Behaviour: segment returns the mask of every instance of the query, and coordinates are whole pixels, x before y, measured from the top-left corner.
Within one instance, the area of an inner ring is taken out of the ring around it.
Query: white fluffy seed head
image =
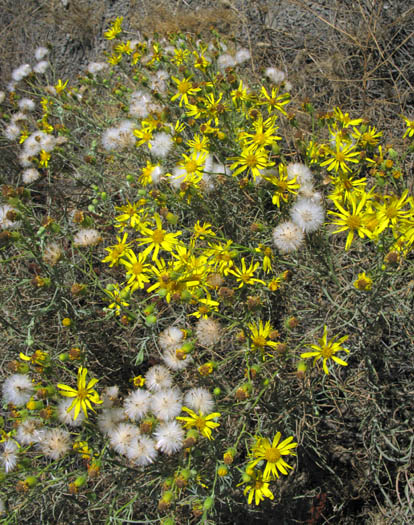
[[[4,129],[3,134],[7,139],[11,141],[15,140],[19,137],[21,130],[19,126],[15,123],[11,123]]]
[[[123,407],[125,413],[131,421],[138,421],[143,418],[148,411],[150,407],[151,401],[151,395],[147,390],[139,389],[132,392],[125,398]]]
[[[251,56],[249,50],[245,48],[240,48],[236,53],[234,59],[236,64],[241,64],[245,62],[251,58]]]
[[[304,235],[302,229],[294,223],[290,221],[287,221],[274,228],[273,233],[273,239],[274,243],[279,250],[283,253],[289,253],[294,251],[298,249],[302,243],[304,239]]]
[[[29,376],[24,374],[13,374],[4,381],[2,390],[3,392],[3,400],[6,404],[11,403],[17,406],[21,406],[26,404],[29,400],[34,391],[34,388],[31,380]]]
[[[160,332],[158,341],[160,346],[163,350],[176,350],[182,343],[184,336],[183,331],[179,328],[175,326],[171,326]]]
[[[33,168],[27,168],[22,174],[22,180],[24,184],[30,184],[34,182],[40,178],[40,174],[37,169]]]
[[[201,345],[209,347],[217,344],[220,339],[221,335],[221,328],[219,323],[211,318],[200,318],[197,323],[196,330],[196,335],[198,340]]]
[[[125,419],[124,412],[122,408],[107,408],[102,410],[98,417],[97,421],[98,427],[103,434],[108,435],[113,432],[118,424]]]
[[[236,63],[235,59],[229,54],[225,53],[225,54],[220,55],[217,60],[217,66],[220,71],[224,71],[224,70],[229,67],[233,67],[237,64]]]
[[[87,72],[88,72],[93,75],[96,75],[101,72],[108,68],[108,64],[104,62],[92,62],[88,64],[87,68]]]
[[[38,443],[40,436],[39,432],[42,426],[41,420],[37,418],[27,418],[20,423],[17,429],[16,436],[17,441],[22,445],[29,445],[33,443]]]
[[[35,108],[35,103],[32,99],[28,98],[24,97],[26,98],[22,98],[18,103],[19,107],[21,111],[33,111]]]
[[[57,428],[47,429],[40,432],[40,438],[38,444],[42,453],[48,457],[57,460],[68,452],[70,447],[70,435],[67,431]]]
[[[172,384],[172,379],[171,375],[169,371],[165,366],[161,365],[155,365],[147,371],[145,376],[146,384],[147,388],[153,392],[170,388]]]
[[[43,74],[46,72],[49,67],[49,62],[45,60],[43,60],[39,62],[34,66],[33,71],[38,74]]]
[[[50,266],[55,266],[62,256],[62,250],[58,244],[54,242],[45,246],[42,259],[47,264],[52,265]]]
[[[173,141],[171,137],[168,133],[164,132],[160,132],[155,134],[150,142],[151,148],[151,154],[157,158],[166,158],[171,149],[173,145]]]
[[[140,431],[136,426],[129,423],[119,423],[113,430],[109,432],[109,438],[110,444],[114,450],[120,454],[125,454],[132,440],[140,436]]]
[[[74,246],[81,247],[95,246],[103,240],[100,234],[97,230],[90,228],[92,229],[83,229],[76,233],[74,237]]]
[[[177,354],[177,350],[169,349],[171,350],[165,350],[162,355],[162,358],[167,367],[175,371],[182,370],[186,368],[192,361],[191,357],[185,354],[178,357]]]
[[[12,471],[15,467],[17,463],[18,455],[17,457],[18,449],[18,444],[13,440],[9,439],[4,442],[2,451],[0,454],[0,460],[6,473]]]
[[[282,71],[274,67],[269,67],[265,70],[265,74],[273,83],[278,84],[282,83],[285,79],[286,78],[286,74]]]
[[[11,74],[13,82],[18,82],[30,74],[31,70],[31,66],[28,64],[24,64],[13,70],[12,75]]]
[[[203,414],[207,414],[211,413],[214,407],[214,401],[212,396],[208,390],[202,387],[196,387],[198,388],[193,388],[186,392],[184,399],[184,406],[185,406],[193,410],[198,413],[200,410]]]
[[[101,395],[101,398],[103,402],[101,406],[103,407],[101,408],[111,408],[118,399],[119,393],[119,387],[116,385],[112,385],[114,386],[109,386],[105,387]]]
[[[155,441],[147,436],[141,436],[138,438],[134,438],[131,442],[127,449],[125,454],[128,459],[135,465],[140,466],[145,466],[153,463],[158,453],[155,447]]]
[[[310,233],[315,231],[323,224],[325,216],[324,208],[319,204],[312,201],[312,200],[301,198],[291,207],[290,214],[293,222],[299,226],[305,233]]]
[[[38,61],[42,60],[44,58],[49,54],[49,50],[45,47],[41,46],[35,49],[35,59]]]
[[[180,414],[182,407],[182,394],[178,388],[174,387],[165,390],[161,390],[153,394],[151,400],[151,410],[156,417],[163,421],[171,420]]]
[[[154,435],[156,442],[156,448],[162,452],[170,455],[175,453],[179,451],[182,447],[184,439],[184,432],[182,427],[175,421],[160,424],[156,430]]]
[[[301,163],[291,163],[286,166],[288,180],[291,180],[296,177],[297,182],[301,185],[307,183],[313,183],[313,176],[311,170],[305,165]]]

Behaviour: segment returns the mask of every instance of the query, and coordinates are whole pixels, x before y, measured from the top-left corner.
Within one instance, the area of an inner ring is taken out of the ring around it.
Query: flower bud
[[[297,365],[297,367],[296,376],[299,378],[297,379],[302,379],[306,376],[305,375],[307,369],[307,365],[305,361],[301,360],[300,360]]]

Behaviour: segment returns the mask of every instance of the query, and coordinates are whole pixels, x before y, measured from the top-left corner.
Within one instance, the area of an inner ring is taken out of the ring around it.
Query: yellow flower
[[[404,117],[402,117],[406,124],[407,128],[403,136],[403,138],[407,137],[413,137],[414,135],[414,118],[413,120],[407,119],[409,118],[402,116]]]
[[[279,175],[278,177],[274,171],[265,173],[262,174],[262,177],[276,187],[275,193],[273,194],[272,201],[278,208],[280,208],[281,200],[284,202],[288,202],[289,194],[297,195],[297,191],[300,186],[297,182],[295,177],[289,180],[286,168],[281,162],[278,167]]]
[[[86,418],[88,417],[87,409],[94,411],[92,407],[91,402],[95,404],[101,404],[103,400],[100,400],[99,395],[93,388],[98,381],[98,379],[91,379],[86,385],[86,376],[88,372],[87,368],[82,366],[78,369],[77,386],[77,390],[64,384],[59,384],[56,386],[61,390],[60,394],[65,397],[73,397],[74,399],[72,403],[67,410],[68,413],[74,409],[74,420],[76,420],[82,408]]]
[[[347,366],[347,363],[335,355],[338,351],[344,351],[349,354],[349,350],[341,346],[342,343],[348,339],[348,336],[344,336],[335,342],[338,336],[334,336],[331,340],[327,340],[327,327],[325,324],[323,336],[318,340],[319,344],[317,345],[309,345],[314,351],[302,353],[300,358],[309,358],[314,357],[313,366],[319,359],[323,359],[323,368],[326,374],[330,374],[326,363],[330,359],[343,366]]]
[[[29,361],[33,364],[41,366],[43,366],[49,361],[49,357],[47,352],[43,352],[43,351],[39,349],[34,352],[31,356],[26,355],[21,352],[19,354],[20,359],[24,360],[25,361]]]
[[[274,144],[276,141],[281,140],[281,137],[275,134],[278,127],[275,127],[275,117],[270,117],[265,122],[261,116],[253,123],[254,133],[249,133],[243,132],[240,138],[253,150]]]
[[[115,51],[119,54],[125,54],[129,55],[132,53],[132,49],[130,46],[130,42],[129,40],[125,43],[122,42],[115,47]]]
[[[197,414],[192,410],[186,407],[182,407],[183,411],[190,415],[185,417],[181,416],[177,416],[176,419],[180,421],[185,421],[184,428],[190,428],[195,427],[202,435],[210,440],[214,439],[212,436],[212,429],[219,427],[220,424],[211,420],[218,418],[222,415],[219,413],[212,413],[207,415],[203,415],[201,411]]]
[[[70,318],[64,317],[66,318],[62,319],[62,324],[64,327],[68,327],[71,326],[72,322]]]
[[[179,66],[187,61],[188,56],[190,55],[190,51],[186,49],[174,49],[174,55],[171,59],[171,62],[178,66]]]
[[[68,83],[68,80],[64,83],[63,84],[61,79],[58,79],[58,81],[56,85],[54,86],[56,90],[57,94],[59,94],[63,91],[64,91]]]
[[[289,437],[280,443],[281,433],[277,432],[271,444],[267,438],[263,438],[259,436],[256,437],[256,442],[252,449],[251,455],[255,460],[248,466],[253,469],[260,461],[265,460],[266,464],[264,472],[264,478],[279,477],[279,472],[287,476],[288,472],[287,469],[294,469],[290,465],[285,462],[282,456],[297,455],[291,450],[297,447],[297,443],[293,442],[293,436]]]
[[[160,168],[159,164],[154,164],[154,165],[149,161],[147,161],[147,165],[146,166],[142,168],[142,171],[139,177],[139,181],[141,185],[145,187],[153,182],[152,175],[153,171],[157,169],[158,174],[159,172],[159,168]]]
[[[263,148],[258,148],[246,147],[238,157],[231,157],[228,159],[236,161],[231,165],[230,169],[235,170],[231,175],[236,176],[246,170],[250,170],[251,173],[254,179],[261,175],[261,171],[274,165],[274,162],[270,162],[268,152]]]
[[[205,71],[205,70],[210,64],[210,62],[204,57],[203,53],[198,53],[197,51],[193,51],[193,55],[195,58],[194,62],[194,66],[196,69],[200,69],[201,71]]]
[[[126,259],[122,259],[121,263],[127,270],[126,277],[129,278],[127,282],[127,289],[130,289],[132,293],[138,288],[143,289],[145,284],[149,282],[149,277],[145,274],[146,270],[148,272],[150,268],[150,264],[145,264],[146,256],[142,253],[138,253],[138,258],[132,250],[128,250],[130,251],[125,255]]]
[[[112,65],[117,65],[122,59],[122,55],[120,54],[118,55],[111,55],[108,60],[108,64],[109,63]]]
[[[263,325],[263,321],[260,319],[258,324],[251,323],[247,325],[251,333],[250,340],[251,338],[251,350],[259,350],[262,352],[264,352],[266,346],[273,348],[278,348],[278,343],[270,340],[269,335],[275,330],[270,326],[270,321],[266,321],[265,325]]]
[[[145,209],[143,205],[147,202],[143,199],[133,204],[131,204],[128,200],[126,205],[120,207],[116,206],[115,209],[124,212],[114,219],[122,224],[116,225],[116,227],[124,228],[127,225],[132,228],[139,229],[146,225],[145,218]]]
[[[183,174],[183,182],[189,182],[193,184],[197,184],[201,179],[203,174],[203,170],[208,153],[205,151],[200,152],[194,152],[189,156],[184,153],[182,155],[182,159],[178,164],[186,173]]]
[[[248,504],[251,504],[254,497],[255,505],[259,505],[261,501],[265,498],[274,499],[274,495],[269,488],[269,481],[271,481],[270,477],[265,477],[261,471],[254,469],[249,469],[249,473],[250,479],[244,490],[244,495],[248,495]]]
[[[250,97],[245,87],[243,87],[243,82],[244,81],[240,80],[239,85],[237,89],[231,91],[231,96],[233,104],[237,106],[239,102],[243,102],[248,101]]]
[[[121,257],[127,254],[131,251],[128,247],[133,243],[127,243],[126,241],[129,233],[124,233],[123,238],[117,237],[118,244],[105,248],[105,250],[109,252],[107,256],[101,262],[111,263],[108,265],[111,267],[118,264]]]
[[[346,173],[352,170],[347,166],[346,162],[359,163],[359,158],[360,152],[355,150],[355,145],[343,143],[337,135],[335,150],[330,148],[328,152],[329,158],[320,163],[321,168],[322,167],[326,166],[328,171],[333,171],[338,172],[339,168],[342,172]]]
[[[28,133],[27,129],[25,129],[21,131],[19,142],[20,144],[24,143],[27,138],[29,137],[29,133]]]
[[[188,103],[188,96],[193,95],[201,90],[201,89],[197,87],[193,87],[193,83],[190,81],[191,77],[185,78],[181,80],[175,77],[172,77],[172,80],[176,83],[178,91],[171,99],[171,102],[179,98],[180,100],[179,105],[181,106],[183,102],[187,105]]]
[[[254,273],[260,265],[260,262],[253,263],[253,260],[248,268],[246,266],[245,258],[241,259],[242,266],[240,269],[236,267],[235,270],[230,270],[227,272],[234,275],[239,283],[240,283],[239,288],[243,287],[246,284],[252,284],[257,283],[266,284],[261,280],[253,277]]]
[[[373,282],[371,278],[364,272],[358,274],[358,279],[353,283],[355,288],[362,291],[366,291],[371,290]]]
[[[135,376],[132,380],[134,386],[138,388],[139,388],[143,387],[145,383],[145,379],[143,376],[139,375],[137,376]]]
[[[378,132],[374,126],[369,126],[368,130],[364,129],[360,130],[354,127],[354,132],[352,133],[352,137],[356,138],[361,146],[364,148],[368,146],[374,146],[379,143],[379,139],[382,135],[381,131]]]
[[[349,230],[346,242],[345,249],[347,251],[350,247],[356,231],[362,239],[365,235],[372,238],[372,232],[365,226],[363,209],[367,200],[367,195],[365,193],[357,197],[355,194],[350,194],[349,201],[351,209],[347,211],[336,199],[333,202],[340,212],[328,211],[329,214],[338,216],[332,223],[341,227],[332,233],[336,234],[343,231]],[[359,197],[359,202],[356,201]]]
[[[137,147],[144,144],[147,144],[149,149],[153,148],[152,147],[150,143],[153,137],[152,128],[150,127],[143,127],[140,129],[134,129],[133,134],[139,139],[136,144]]]
[[[115,21],[109,30],[108,30],[104,33],[104,37],[109,40],[111,40],[115,38],[122,30],[121,24],[122,26],[123,17],[117,17]]]
[[[40,155],[39,165],[43,167],[48,167],[48,163],[52,155],[44,150],[41,150]]]
[[[261,88],[262,98],[260,104],[267,105],[267,109],[269,113],[275,110],[279,111],[286,116],[287,114],[283,107],[290,102],[290,94],[288,93],[278,94],[279,87],[271,89],[271,93],[269,94],[264,86]]]
[[[377,233],[382,232],[391,223],[393,227],[400,221],[412,218],[414,211],[411,205],[409,210],[402,210],[406,205],[410,205],[411,198],[408,194],[408,190],[405,190],[401,196],[401,197],[394,195],[384,195],[384,204],[376,204],[377,212],[377,217],[379,224]]]
[[[149,244],[142,254],[144,258],[153,251],[152,258],[154,261],[158,258],[158,254],[160,249],[171,252],[173,249],[179,242],[176,237],[182,234],[181,230],[175,233],[167,233],[167,231],[162,229],[162,225],[160,216],[156,214],[155,216],[155,220],[157,228],[154,230],[144,227],[141,229],[142,233],[147,236],[139,239],[140,243],[139,245]]]
[[[200,225],[200,221],[198,219],[193,228],[194,229],[194,233],[193,238],[195,239],[199,238],[200,239],[204,239],[206,235],[209,236],[215,236],[215,232],[211,229],[212,225],[209,223],[204,222],[204,223]]]
[[[108,309],[115,309],[116,315],[120,315],[121,308],[130,306],[125,300],[129,293],[125,290],[120,290],[118,284],[112,284],[110,289],[105,287],[104,292],[113,302],[109,304]]]
[[[341,123],[343,128],[347,128],[352,125],[353,126],[360,125],[363,121],[363,119],[351,119],[348,113],[342,113],[341,109],[338,107],[334,109],[334,115],[336,120]]]

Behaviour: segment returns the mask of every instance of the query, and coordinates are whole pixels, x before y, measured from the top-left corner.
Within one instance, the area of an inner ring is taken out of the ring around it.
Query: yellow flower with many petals
[[[186,407],[182,407],[182,411],[183,411],[189,414],[189,416],[177,416],[176,419],[180,421],[185,421],[184,428],[191,428],[195,427],[200,433],[202,435],[210,440],[214,439],[212,436],[212,430],[220,426],[220,424],[212,420],[216,419],[222,415],[218,412],[205,415],[200,411],[198,414],[192,410]]]
[[[171,102],[179,98],[180,100],[179,105],[181,106],[183,103],[187,105],[188,103],[188,96],[193,95],[201,90],[199,87],[195,87],[191,81],[191,77],[185,78],[181,80],[175,77],[172,77],[172,80],[176,83],[178,92],[171,98]]]
[[[359,158],[360,152],[355,150],[355,145],[342,142],[338,135],[337,137],[335,145],[335,150],[331,148],[329,149],[327,154],[328,158],[319,164],[322,168],[326,166],[328,171],[333,171],[337,172],[340,170],[345,173],[352,171],[347,164],[347,162],[355,163],[359,163]]]
[[[280,112],[285,115],[287,114],[283,107],[290,102],[290,94],[288,93],[279,94],[279,88],[272,88],[270,94],[269,94],[264,86],[263,86],[261,90],[262,97],[260,103],[263,105],[267,105],[268,112],[270,113],[275,110]]]
[[[338,335],[328,340],[327,335],[327,327],[325,324],[323,335],[318,341],[319,345],[309,345],[314,351],[302,353],[300,358],[309,358],[314,357],[314,366],[318,360],[323,359],[323,367],[325,374],[329,374],[329,370],[327,366],[327,361],[330,359],[343,366],[347,366],[347,363],[335,355],[338,351],[343,351],[349,354],[349,350],[340,345],[347,340],[349,336],[343,336],[336,342]]]
[[[336,216],[336,219],[332,221],[332,223],[341,227],[332,233],[336,234],[348,230],[348,234],[345,247],[345,251],[349,249],[353,240],[355,232],[362,238],[366,235],[370,238],[373,236],[371,231],[366,227],[364,213],[363,209],[367,201],[367,194],[366,193],[360,195],[350,194],[349,201],[350,209],[346,209],[335,199],[333,202],[339,211],[328,211],[329,214]]]
[[[288,472],[287,469],[294,469],[285,461],[282,456],[297,455],[291,450],[297,447],[297,443],[293,441],[293,436],[289,437],[280,443],[281,433],[277,431],[272,443],[266,438],[258,436],[256,438],[256,442],[253,447],[250,455],[254,458],[253,462],[249,464],[249,468],[254,468],[260,461],[265,460],[266,464],[265,469],[263,474],[265,478],[279,477],[279,472],[287,476]]]
[[[66,411],[69,413],[74,409],[74,420],[76,420],[82,408],[86,418],[88,417],[88,409],[94,411],[91,403],[97,404],[101,404],[102,400],[99,398],[99,394],[94,389],[94,387],[99,380],[97,379],[91,379],[86,385],[86,376],[88,372],[87,368],[81,366],[78,370],[77,385],[77,389],[68,386],[63,384],[57,384],[58,388],[61,390],[60,394],[65,397],[74,398],[73,401]]]
[[[235,160],[229,169],[234,170],[232,175],[236,176],[247,170],[251,173],[254,179],[261,175],[262,170],[274,166],[274,162],[269,161],[269,153],[263,148],[259,148],[245,147],[239,156],[235,157],[230,157],[229,160]]]
[[[150,264],[145,264],[146,258],[143,253],[139,253],[137,257],[133,251],[129,249],[129,252],[123,257],[127,257],[121,260],[122,265],[127,269],[126,277],[128,278],[127,285],[127,289],[130,289],[132,292],[139,288],[140,289],[144,288],[145,283],[149,283],[149,276],[144,272],[149,272],[150,268]]]
[[[270,478],[263,476],[263,473],[261,471],[254,469],[248,469],[248,475],[250,478],[244,490],[244,495],[248,495],[248,504],[252,504],[254,497],[255,505],[259,505],[261,501],[262,501],[266,498],[273,500],[274,496],[269,487]]]
[[[259,323],[251,323],[247,325],[250,331],[251,349],[254,350],[260,350],[263,354],[266,346],[276,349],[279,345],[275,342],[269,339],[271,334],[275,330],[270,326],[270,321],[265,321],[267,322],[263,325],[263,320],[259,320]]]
[[[48,163],[52,155],[44,150],[41,150],[39,157],[39,166],[47,168],[48,167]]]
[[[281,201],[288,202],[289,194],[296,195],[298,190],[300,186],[295,177],[289,180],[286,168],[281,162],[278,167],[279,177],[274,170],[267,172],[263,173],[262,176],[265,180],[271,183],[276,188],[272,198],[272,203],[276,205],[280,209]]]
[[[115,38],[118,34],[122,32],[122,27],[121,27],[123,19],[123,17],[117,17],[115,21],[110,28],[104,33],[104,37],[109,40],[111,40]]]
[[[254,273],[261,264],[258,262],[254,263],[252,261],[247,269],[245,258],[242,258],[241,262],[242,264],[241,268],[237,268],[236,266],[234,270],[229,270],[228,273],[234,275],[239,283],[239,288],[240,288],[247,284],[252,284],[256,283],[265,284],[264,281],[254,277]]]
[[[143,227],[141,230],[145,237],[138,239],[140,247],[141,245],[148,244],[143,253],[144,258],[145,257],[152,252],[152,260],[156,261],[160,249],[171,252],[175,246],[179,243],[177,237],[181,235],[181,231],[174,233],[169,233],[162,228],[162,224],[160,216],[157,213],[155,216],[156,228],[153,230],[147,227]]]
[[[109,263],[110,268],[111,267],[118,264],[121,257],[125,255],[131,251],[129,247],[133,243],[127,243],[128,233],[124,233],[122,240],[117,236],[118,244],[105,248],[105,250],[109,252],[108,254],[101,262]]]

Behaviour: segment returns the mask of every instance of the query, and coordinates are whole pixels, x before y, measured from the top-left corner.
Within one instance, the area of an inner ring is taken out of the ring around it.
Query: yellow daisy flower
[[[73,397],[74,399],[72,403],[67,409],[68,413],[74,409],[74,420],[76,420],[82,408],[86,418],[88,417],[87,409],[94,411],[92,407],[91,402],[95,404],[101,404],[103,400],[99,399],[99,395],[93,387],[100,380],[96,379],[91,379],[86,385],[86,376],[88,372],[87,368],[81,366],[78,370],[77,389],[68,386],[63,384],[58,384],[57,387],[61,390],[60,394],[65,397]]]
[[[335,355],[338,351],[344,351],[349,354],[349,350],[341,346],[342,343],[347,340],[349,336],[343,336],[337,341],[334,340],[339,336],[335,336],[328,340],[327,337],[327,327],[325,324],[323,335],[319,340],[317,345],[309,345],[314,351],[302,353],[300,358],[309,358],[314,357],[313,366],[320,359],[322,359],[324,372],[329,376],[329,371],[327,365],[327,361],[330,359],[343,366],[347,366],[347,363]]]
[[[267,438],[263,438],[259,436],[256,437],[256,442],[252,449],[251,456],[255,458],[253,462],[249,464],[249,468],[254,468],[260,461],[265,460],[266,464],[264,472],[264,478],[279,477],[279,472],[285,475],[289,474],[287,469],[294,469],[290,465],[285,462],[282,456],[297,455],[291,450],[297,447],[297,443],[293,442],[293,436],[289,437],[280,443],[281,433],[277,431],[272,443]]]
[[[221,413],[212,413],[204,416],[201,410],[198,415],[192,410],[186,407],[182,407],[183,411],[189,414],[189,416],[177,416],[176,419],[180,421],[185,421],[184,428],[190,428],[195,427],[202,435],[210,440],[214,439],[212,436],[212,429],[216,428],[221,425],[213,420],[221,416]]]

